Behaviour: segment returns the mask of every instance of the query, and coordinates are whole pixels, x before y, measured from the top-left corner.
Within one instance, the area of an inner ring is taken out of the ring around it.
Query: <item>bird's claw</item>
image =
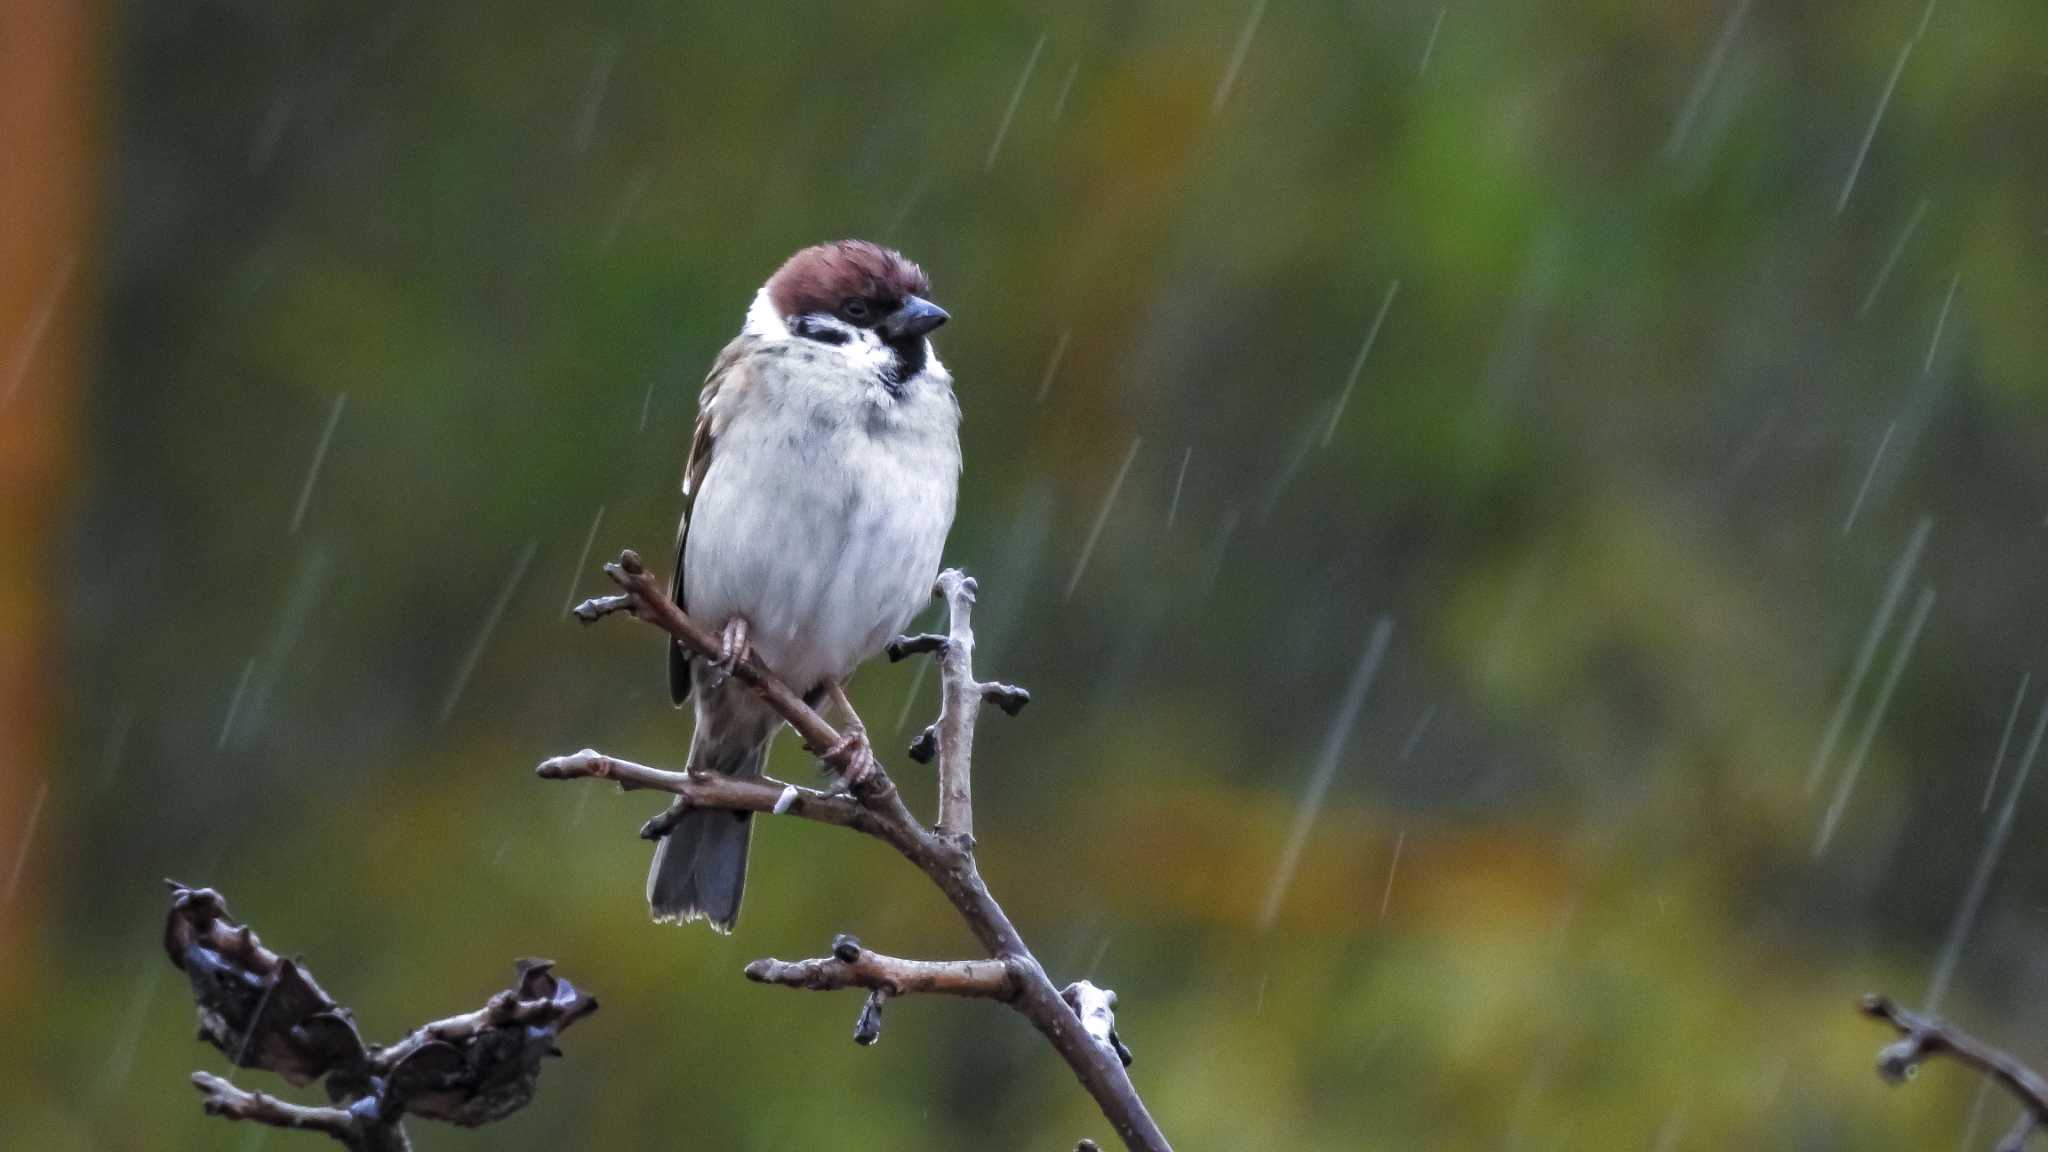
[[[820,759],[837,773],[842,784],[849,790],[855,790],[876,772],[877,764],[865,728],[857,723],[848,726],[837,741],[820,754]]]
[[[745,617],[735,616],[726,620],[721,637],[721,652],[718,658],[707,661],[711,674],[711,686],[716,687],[732,676],[737,669],[751,657],[750,627]]]

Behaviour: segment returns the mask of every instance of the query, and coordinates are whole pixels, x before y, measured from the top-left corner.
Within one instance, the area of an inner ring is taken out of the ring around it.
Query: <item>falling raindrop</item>
[[[40,348],[51,322],[73,279],[78,259],[74,256],[65,260],[42,297],[28,326],[8,363],[4,386],[0,386],[0,411],[4,411],[17,393]]]
[[[536,552],[538,541],[530,538],[522,549],[465,658],[455,679],[445,697],[437,721],[445,724],[460,699],[464,689],[504,612],[508,606]]]
[[[1914,49],[1927,28],[1934,10],[1936,0],[1929,0],[1916,29],[1903,44],[1866,129],[1836,203],[1836,213],[1840,214],[1846,207],[1893,94]]]
[[[123,703],[118,709],[108,732],[101,756],[100,771],[95,786],[96,790],[104,790],[114,782],[125,759],[125,755],[134,720],[134,711],[131,704]]]
[[[334,434],[346,405],[348,394],[344,392],[337,395],[330,410],[299,493],[289,525],[288,534],[295,535],[301,527]]]
[[[1047,36],[1041,32],[1034,44],[1022,72],[1011,93],[994,138],[985,157],[984,171],[992,170],[998,158],[1003,144],[1030,80],[1037,66],[1047,42]]]
[[[1070,66],[1058,89],[1051,115],[1051,121],[1056,124],[1063,118],[1071,93],[1078,77],[1080,62],[1078,57]]]
[[[49,780],[43,780],[38,783],[37,791],[31,802],[11,867],[4,893],[0,893],[0,907],[10,906],[37,833],[49,790]]]
[[[1447,11],[1447,5],[1443,5],[1438,8],[1416,69],[1416,77],[1419,79],[1425,74],[1433,56]]]
[[[1272,481],[1268,485],[1261,504],[1260,515],[1262,521],[1269,518],[1307,461],[1308,457],[1319,441],[1318,431],[1327,425],[1319,418],[1308,423]]]
[[[1683,1104],[1671,1113],[1660,1127],[1653,1145],[1653,1152],[1672,1152],[1679,1147],[1687,1125],[1687,1108]]]
[[[586,84],[581,109],[572,134],[571,151],[582,152],[587,148],[593,136],[601,107],[609,85],[611,76],[621,50],[621,40],[617,35],[607,36],[599,48],[592,72]]]
[[[2006,756],[2015,727],[2031,678],[2031,672],[2026,672],[2022,677],[2009,710],[1980,805],[1980,812],[1988,812],[2002,765]]]
[[[1044,369],[1034,403],[1042,405],[1047,398],[1056,375],[1065,355],[1071,334],[1071,330],[1063,330],[1057,339]]]
[[[1272,929],[1301,858],[1308,835],[1324,802],[1350,738],[1351,732],[1388,647],[1392,628],[1391,620],[1383,615],[1376,620],[1365,649],[1342,698],[1297,811],[1283,854],[1267,892],[1258,923],[1261,933]]]
[[[1948,988],[1962,948],[1979,912],[1993,873],[2009,839],[2019,797],[2026,784],[2048,726],[2048,703],[2044,703],[2022,755],[2015,779],[2007,792],[2005,801],[1981,852],[1963,901],[1953,919],[1948,937],[1931,976],[1922,1011],[1935,1013]]]
[[[260,672],[254,679],[230,740],[237,745],[246,743],[253,734],[261,729],[280,678],[293,667],[289,657],[304,631],[305,624],[323,594],[332,564],[327,547],[315,544],[295,576],[285,605],[256,662]]]
[[[233,731],[255,668],[255,657],[247,660],[233,692],[217,738],[216,751],[226,748]]]
[[[628,181],[616,207],[599,241],[598,249],[599,253],[608,252],[615,245],[627,222],[645,194],[649,181],[649,173],[644,169],[639,171]],[[645,408],[643,404],[642,430],[645,424]]]
[[[1174,525],[1181,501],[1184,484],[1192,453],[1191,445],[1184,450],[1183,459],[1178,470],[1174,487],[1167,514],[1165,527],[1170,531]]]
[[[1230,508],[1224,512],[1196,583],[1199,598],[1205,598],[1214,588],[1221,575],[1223,565],[1235,536],[1242,523],[1242,511],[1237,508]]]
[[[1070,601],[1088,565],[1121,488],[1136,458],[1143,438],[1135,437],[1104,498],[1064,592],[1063,602]]]
[[[1211,110],[1212,115],[1219,113],[1230,95],[1239,71],[1248,55],[1266,6],[1266,0],[1256,0],[1241,31],[1224,72],[1213,94]]]
[[[1817,857],[1825,852],[1857,782],[1864,762],[1922,629],[1935,601],[1935,592],[1931,588],[1923,590],[1918,598],[1874,703],[1819,830],[1813,851]]]
[[[644,394],[636,434],[645,432],[648,422],[655,393],[656,379],[650,378]]]
[[[1819,787],[1834,748],[1845,726],[1855,698],[1874,659],[1877,649],[1908,584],[1932,525],[1931,517],[1921,517],[1894,567],[1876,612],[1860,646],[1848,681],[1826,728],[1805,782],[1806,791],[1811,794]]]
[[[1698,115],[1724,64],[1729,51],[1747,16],[1753,0],[1737,0],[1725,20],[1708,54],[1664,143],[1662,153],[1666,160],[1677,156],[1691,132]]]
[[[136,980],[123,1025],[109,1051],[102,1073],[100,1087],[103,1095],[112,1096],[120,1094],[130,1079],[152,1006],[167,966],[152,956]]]
[[[1396,841],[1392,851],[1378,912],[1377,919],[1383,921],[1389,908],[1397,872],[1405,844],[1406,831],[1404,827],[1398,832]]]
[[[1339,396],[1322,439],[1323,446],[1328,446],[1333,438],[1357,382],[1371,352],[1382,325],[1400,287],[1400,281],[1396,278],[1390,284],[1370,325],[1361,347],[1352,364],[1345,384]]]
[[[1859,319],[1868,314],[1921,223],[1929,206],[1929,201],[1923,197],[1919,202],[1893,245],[1858,310]]]
[[[909,718],[931,665],[935,660],[928,658],[920,658],[916,661],[917,667],[910,685],[906,692],[895,726],[896,735],[900,736],[906,729]]]
[[[1945,326],[1959,285],[1960,273],[1953,275],[1949,285],[1923,362],[1922,374],[1923,378],[1931,372]]]
[[[921,173],[907,195],[903,197],[895,213],[885,226],[882,233],[883,238],[892,240],[899,236],[901,229],[921,203],[930,182],[931,174],[928,170]]]
[[[1963,1136],[1958,1146],[1958,1152],[1968,1152],[1976,1147],[1976,1139],[1994,1081],[1990,1077],[1981,1078],[1971,1109],[1967,1118]]]
[[[581,581],[584,568],[592,549],[607,507],[601,504],[596,512],[574,566],[564,607],[565,614],[573,608],[577,599],[576,592]]]
[[[1843,523],[1842,532],[1844,536],[1849,534],[1871,487],[1873,481],[1896,432],[1899,423],[1895,420],[1889,423],[1873,456]]]

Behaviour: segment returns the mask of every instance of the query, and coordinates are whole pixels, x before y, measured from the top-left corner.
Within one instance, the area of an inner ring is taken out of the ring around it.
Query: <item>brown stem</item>
[[[1999,1152],[2017,1152],[2032,1132],[2048,1118],[2048,1081],[2016,1058],[1933,1016],[1912,1012],[1885,996],[1872,994],[1864,997],[1859,1006],[1865,1015],[1889,1024],[1901,1037],[1878,1053],[1878,1073],[1889,1082],[1902,1082],[1928,1059],[1942,1054],[1989,1077],[2021,1103],[2024,1112],[2018,1124],[1998,1146]]]
[[[938,832],[955,837],[971,848],[973,841],[973,817],[971,787],[971,761],[974,732],[981,702],[980,686],[974,682],[972,663],[974,641],[970,620],[977,593],[977,583],[957,570],[949,569],[938,579],[937,592],[945,599],[950,613],[947,640],[940,655],[942,690],[941,714],[937,726],[938,780]]]
[[[938,994],[1008,1001],[1015,991],[1008,967],[1000,960],[925,961],[888,956],[863,948],[851,937],[842,936],[836,943],[833,956],[790,962],[769,958],[748,963],[743,973],[753,982],[819,991],[858,988],[883,991],[892,997],[915,994]]]
[[[206,1113],[232,1120],[249,1121],[277,1128],[319,1132],[343,1143],[346,1147],[372,1152],[401,1152],[410,1146],[401,1127],[364,1124],[351,1111],[342,1108],[302,1106],[261,1093],[244,1090],[217,1076],[202,1071],[193,1073],[191,1082],[205,1098],[203,1106]],[[381,1139],[371,1134],[377,1129],[387,1130]]]
[[[1030,698],[1021,688],[975,682],[972,671],[974,581],[954,569],[940,575],[935,593],[947,600],[951,621],[943,646],[930,637],[910,638],[898,646],[898,654],[939,651],[944,682],[942,716],[936,728],[940,767],[940,814],[936,828],[927,829],[912,815],[880,764],[847,795],[822,793],[764,780],[750,781],[663,771],[588,751],[543,762],[537,773],[547,779],[611,779],[624,788],[663,791],[683,798],[686,807],[776,812],[853,829],[886,841],[938,886],[992,960],[949,972],[948,981],[976,986],[1000,966],[1008,994],[999,998],[1028,1019],[1058,1052],[1132,1152],[1172,1152],[1169,1144],[1138,1095],[1119,1055],[1122,1045],[1095,1037],[1043,969],[978,873],[972,849],[971,746],[980,704],[987,700],[1014,714]],[[681,611],[631,550],[604,569],[624,593],[579,604],[575,614],[589,622],[623,610],[662,629],[701,655],[717,658],[720,637]],[[939,979],[922,968],[867,969],[877,984],[858,983],[859,953],[797,964],[759,960],[747,970],[750,978],[782,984],[869,987],[873,993],[856,1035],[869,1041],[879,1028],[880,1001],[896,990],[879,983],[882,972]],[[839,733],[752,656],[734,672],[799,732],[814,755],[839,743]],[[645,830],[652,836],[667,831],[658,820]],[[924,963],[881,958],[902,966]]]

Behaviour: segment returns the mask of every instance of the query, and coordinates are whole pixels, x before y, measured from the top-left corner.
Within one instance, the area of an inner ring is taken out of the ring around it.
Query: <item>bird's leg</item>
[[[747,661],[751,655],[750,626],[744,616],[734,615],[726,620],[722,632],[720,657],[708,663],[713,672],[712,681],[713,687],[724,682],[739,666]]]
[[[845,727],[839,740],[821,754],[821,759],[838,772],[844,784],[849,788],[857,787],[871,775],[876,765],[864,724],[836,679],[828,679],[825,683],[828,699],[843,720]]]

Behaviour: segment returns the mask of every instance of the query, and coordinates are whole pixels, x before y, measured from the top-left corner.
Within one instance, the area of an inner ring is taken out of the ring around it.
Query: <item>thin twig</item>
[[[1934,1016],[1911,1012],[1884,995],[1865,996],[1859,1009],[1867,1016],[1885,1022],[1899,1033],[1900,1038],[1880,1051],[1876,1067],[1881,1077],[1896,1084],[1907,1079],[1927,1060],[1942,1054],[1988,1077],[2014,1097],[2024,1108],[2020,1122],[1998,1146],[1999,1152],[2017,1152],[2035,1128],[2048,1118],[2048,1081],[2011,1055],[1980,1040]]]
[[[1008,1001],[1016,990],[1008,967],[1000,960],[923,961],[899,958],[864,949],[854,937],[843,935],[836,940],[832,956],[789,962],[771,958],[752,961],[743,972],[753,982],[819,991],[855,988],[884,991],[892,997],[916,994],[938,994]]]
[[[363,1146],[367,1138],[366,1127],[359,1124],[357,1117],[347,1109],[297,1105],[265,1094],[241,1089],[221,1077],[202,1071],[193,1073],[191,1083],[204,1096],[203,1109],[208,1114],[232,1120],[250,1121],[273,1127],[324,1133],[351,1147]]]
[[[1030,699],[1021,688],[974,681],[972,670],[974,582],[954,569],[941,574],[935,593],[945,599],[952,619],[945,637],[905,637],[891,654],[939,653],[944,683],[942,717],[933,734],[941,765],[941,812],[936,828],[927,828],[913,816],[879,762],[845,792],[818,792],[776,782],[662,771],[588,750],[542,763],[537,774],[548,779],[609,779],[624,788],[657,790],[683,798],[683,807],[786,814],[861,831],[891,845],[940,889],[991,959],[984,961],[927,962],[875,956],[847,939],[832,958],[796,962],[758,961],[747,969],[750,979],[801,987],[866,987],[870,992],[854,1036],[865,1044],[879,1036],[882,1003],[900,991],[947,992],[998,999],[1028,1019],[1061,1056],[1132,1152],[1170,1152],[1170,1146],[1124,1071],[1128,1051],[1113,1039],[1114,1020],[1090,1021],[1057,989],[979,875],[973,852],[970,761],[974,722],[983,701],[1013,713]],[[628,551],[604,569],[623,594],[588,600],[574,611],[587,622],[623,611],[660,628],[700,655],[715,659],[722,653],[720,635],[682,612],[634,552]],[[753,655],[733,671],[736,679],[750,687],[798,732],[815,756],[840,745],[840,734]],[[656,820],[642,834],[660,836],[674,825]],[[994,994],[996,972],[1002,973],[1003,995]],[[1111,1043],[1090,1032],[1099,1022]]]

